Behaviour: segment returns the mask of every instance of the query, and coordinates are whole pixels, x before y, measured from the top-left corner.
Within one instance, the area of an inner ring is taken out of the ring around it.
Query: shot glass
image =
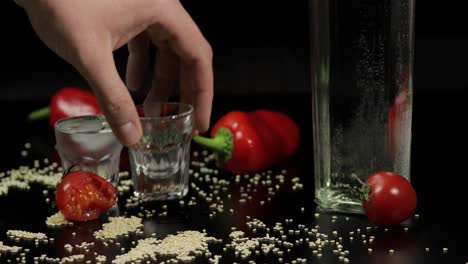
[[[108,124],[104,116],[100,115],[90,115],[88,116],[81,116],[68,118],[58,121],[55,125],[56,149],[60,157],[63,169],[66,170],[73,166],[73,170],[84,170],[93,172],[107,180],[117,187],[119,178],[118,176],[119,170],[120,154],[123,146],[119,143]]]
[[[188,191],[189,175],[188,173],[190,160],[190,143],[192,138],[193,108],[191,105],[180,103],[157,103],[149,107],[139,109],[143,135],[139,143],[129,147],[130,163],[135,195],[145,201],[160,200],[169,200],[178,199],[186,195]]]

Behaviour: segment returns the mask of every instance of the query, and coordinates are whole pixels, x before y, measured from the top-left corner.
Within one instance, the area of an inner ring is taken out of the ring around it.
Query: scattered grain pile
[[[156,239],[155,234],[132,242],[133,247],[129,250],[120,246],[119,238],[134,233],[143,236],[143,227],[142,218],[149,219],[168,216],[168,205],[162,205],[160,210],[146,208],[144,203],[135,196],[125,196],[123,210],[125,216],[109,217],[107,222],[103,224],[101,229],[93,232],[98,244],[116,246],[123,253],[113,259],[90,251],[96,242],[69,241],[63,247],[69,255],[61,258],[53,258],[43,254],[39,256],[29,256],[36,263],[122,263],[140,263],[147,262],[184,263],[193,262],[200,256],[204,256],[209,263],[217,263],[226,262],[225,258],[233,257],[238,262],[254,263],[257,257],[273,258],[277,263],[305,263],[319,259],[331,252],[339,262],[351,263],[350,254],[346,247],[350,242],[361,243],[368,254],[374,254],[373,242],[377,239],[374,227],[358,227],[345,231],[332,228],[341,221],[350,221],[349,217],[328,216],[314,213],[315,223],[327,221],[326,228],[317,225],[295,224],[295,219],[283,219],[273,225],[268,225],[260,220],[246,215],[245,226],[232,227],[228,238],[222,246],[222,252],[212,252],[209,246],[214,243],[222,243],[223,241],[209,236],[204,232],[189,230],[170,235],[162,239]],[[299,177],[289,178],[286,170],[275,171],[271,170],[250,175],[235,175],[224,177],[215,165],[214,155],[204,151],[194,152],[190,170],[191,180],[189,196],[179,202],[177,210],[189,209],[195,207],[208,208],[207,221],[227,212],[231,215],[235,214],[236,208],[253,205],[267,206],[283,188],[299,193],[304,187]],[[36,160],[33,166],[24,166],[4,172],[0,172],[0,197],[8,195],[10,190],[29,191],[33,183],[41,184],[47,202],[51,193],[62,177],[62,170],[57,163],[50,164],[46,158],[42,163]],[[5,235],[16,244],[31,239],[39,248],[39,242],[55,241],[44,233],[36,233],[19,230],[8,230]],[[27,263],[26,259],[29,249],[14,245],[5,245],[0,240],[0,259],[3,264],[2,255],[13,255],[18,263]],[[55,213],[46,219],[46,225],[57,229],[73,224],[65,219],[60,213]],[[127,195],[132,190],[132,182],[128,172],[120,172],[119,195]],[[400,253],[388,247],[384,253],[393,258]],[[295,251],[306,252],[307,257],[293,255]],[[302,206],[299,210],[303,216],[309,212]],[[448,254],[448,248],[438,249],[443,254]],[[436,251],[426,247],[425,253]]]
[[[28,240],[36,240],[40,241],[47,240],[47,235],[41,232],[31,232],[19,230],[8,230],[6,234],[9,238],[13,239]]]
[[[53,215],[47,218],[46,223],[47,226],[50,227],[59,227],[64,226],[73,225],[73,222],[68,221],[60,212],[58,212]]]
[[[62,175],[62,169],[55,162],[49,165],[48,164],[48,159],[44,162],[46,166],[42,168],[40,162],[35,159],[33,167],[27,166],[21,166],[16,169],[12,169],[5,172],[0,173],[0,196],[8,195],[9,190],[13,188],[23,190],[29,190],[32,183],[37,183],[42,185],[48,188],[55,188],[61,179]]]
[[[102,229],[95,232],[94,235],[97,238],[103,240],[114,239],[121,236],[131,233],[139,232],[143,226],[142,219],[134,216],[129,217],[109,217],[109,222],[102,225]]]
[[[2,241],[0,241],[0,253],[8,253],[15,254],[22,250],[22,248],[18,246],[12,246],[4,245]]]
[[[185,231],[174,235],[170,235],[161,240],[150,238],[139,240],[138,245],[127,253],[116,257],[113,261],[113,263],[118,264],[136,262],[145,260],[156,261],[159,256],[171,259],[176,262],[187,263],[194,261],[197,256],[206,255],[210,255],[208,244],[217,241],[214,237],[209,237],[204,233],[196,231]]]

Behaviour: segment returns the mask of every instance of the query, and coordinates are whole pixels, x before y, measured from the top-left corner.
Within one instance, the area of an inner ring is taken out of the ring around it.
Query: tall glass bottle
[[[315,201],[324,210],[361,213],[362,209],[358,197],[354,195],[353,188],[359,185],[357,177],[363,181],[373,173],[381,170],[394,171],[410,180],[410,160],[412,101],[413,92],[412,84],[414,22],[414,0],[310,0],[311,34],[311,54],[313,101],[313,129],[315,172]]]

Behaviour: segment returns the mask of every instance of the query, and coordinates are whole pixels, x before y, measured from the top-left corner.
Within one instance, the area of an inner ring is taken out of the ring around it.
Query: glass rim
[[[54,130],[61,133],[68,134],[92,134],[97,133],[93,131],[77,132],[71,132],[67,130],[60,127],[60,124],[69,121],[86,118],[91,118],[102,117],[104,122],[108,122],[103,114],[97,114],[93,115],[92,114],[88,115],[82,115],[70,117],[60,119],[54,123]],[[109,126],[109,129],[101,130],[100,134],[111,133],[113,133],[111,128]]]
[[[156,102],[156,104],[182,106],[188,108],[188,110],[182,112],[177,114],[162,116],[139,116],[140,121],[164,120],[175,120],[183,118],[190,115],[194,112],[194,107],[190,104],[179,102]],[[144,106],[142,104],[140,105],[136,105],[136,107]]]

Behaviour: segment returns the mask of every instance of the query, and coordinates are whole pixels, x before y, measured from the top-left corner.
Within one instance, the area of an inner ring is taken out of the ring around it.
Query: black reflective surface
[[[105,246],[99,241],[87,252],[73,251],[73,254],[83,253],[87,255],[86,260],[94,261],[94,253],[107,256],[108,263],[117,255],[122,254],[121,248],[130,249],[134,240],[156,233],[156,237],[162,238],[181,230],[206,230],[208,235],[223,239],[223,244],[230,243],[229,234],[232,227],[246,231],[248,236],[262,236],[264,231],[259,229],[255,234],[246,225],[247,217],[259,219],[269,227],[271,236],[276,234],[272,230],[276,222],[281,222],[290,242],[311,237],[305,232],[289,235],[288,230],[298,230],[298,224],[302,224],[309,230],[319,224],[319,232],[327,234],[329,240],[342,240],[343,250],[349,250],[349,263],[466,263],[468,259],[465,238],[468,233],[465,217],[466,203],[466,151],[467,145],[465,127],[468,92],[461,90],[430,92],[419,92],[416,88],[414,98],[412,162],[412,182],[418,194],[418,219],[413,218],[402,226],[386,229],[374,228],[363,216],[325,214],[315,217],[316,208],[313,198],[313,167],[310,93],[295,96],[235,97],[215,97],[212,122],[231,109],[249,110],[257,108],[268,108],[285,112],[299,122],[302,135],[302,145],[296,156],[272,169],[272,176],[287,170],[285,182],[268,203],[267,186],[261,186],[250,193],[252,199],[243,204],[239,203],[241,186],[247,189],[247,182],[243,177],[237,185],[232,174],[220,172],[216,178],[231,180],[228,190],[219,194],[225,211],[210,217],[210,207],[201,200],[193,189],[189,192],[185,206],[181,207],[178,202],[143,204],[143,208],[126,209],[123,205],[128,194],[119,198],[119,206],[111,211],[108,215],[135,215],[148,209],[157,211],[153,217],[144,220],[143,235],[119,239],[120,245]],[[71,254],[64,249],[65,244],[73,245],[94,241],[93,232],[100,229],[107,216],[98,220],[66,227],[50,229],[45,226],[45,219],[57,211],[45,199],[40,185],[33,185],[31,191],[10,190],[8,196],[0,196],[0,241],[7,245],[17,245],[30,249],[28,263],[33,262],[33,257],[45,254],[50,257],[63,257]],[[57,161],[57,156],[53,148],[54,142],[53,132],[46,122],[29,123],[25,121],[28,112],[44,104],[44,102],[2,102],[0,107],[3,113],[1,171],[12,169],[24,164],[31,165],[34,159]],[[324,245],[320,259],[305,242],[293,247],[289,254],[285,246],[277,246],[284,250],[283,263],[289,263],[298,258],[306,258],[308,263],[342,263],[332,251],[336,247]],[[56,240],[52,243],[40,244],[38,248],[32,243],[16,242],[5,236],[6,230],[17,229],[34,232],[43,232]],[[247,262],[252,259],[258,263],[278,263],[278,257],[273,254],[266,256],[262,254],[243,260],[234,256],[232,251],[223,252],[222,245],[216,244],[210,247],[213,255],[222,254],[220,263]],[[299,191],[292,191],[291,180],[298,176],[305,187]],[[16,262],[16,256],[2,253],[0,263]],[[33,144],[28,157],[24,158],[20,153],[27,141]],[[207,192],[209,184],[192,178],[190,179]],[[128,169],[125,151],[122,155],[122,170]],[[190,207],[186,204],[192,196],[196,197],[197,205]],[[196,259],[200,263],[208,263],[207,257],[201,257]],[[157,216],[164,211],[163,204],[167,205],[167,216]],[[48,197],[53,201],[53,191],[49,191]],[[285,224],[286,219],[293,219],[293,223]],[[368,242],[370,235],[375,237],[372,243]],[[448,252],[444,254],[442,248],[448,248]],[[348,239],[353,231],[353,240]],[[394,254],[389,254],[390,249],[394,249]],[[365,235],[366,245],[361,235]],[[202,155],[192,159],[201,159]],[[337,237],[331,232],[337,231]],[[367,252],[372,247],[372,253]]]

